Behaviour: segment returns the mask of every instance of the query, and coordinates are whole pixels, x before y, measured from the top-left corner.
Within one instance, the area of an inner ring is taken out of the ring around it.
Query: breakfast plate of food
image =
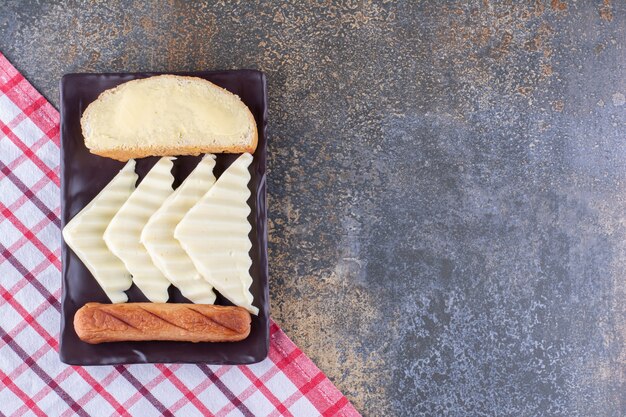
[[[269,347],[269,308],[267,256],[266,159],[267,92],[264,74],[253,69],[175,74],[140,73],[110,74],[68,74],[61,80],[61,197],[63,286],[60,352],[61,361],[75,365],[101,365],[143,363],[251,364],[266,358]]]

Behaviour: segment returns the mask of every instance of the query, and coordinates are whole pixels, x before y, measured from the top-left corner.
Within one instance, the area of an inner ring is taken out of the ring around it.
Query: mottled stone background
[[[256,68],[267,72],[270,96],[269,199],[272,315],[294,341],[320,366],[365,416],[624,416],[626,410],[626,2],[605,0],[529,2],[367,1],[218,2],[210,5],[179,1],[158,4],[150,1],[46,2],[11,0],[0,3],[0,50],[56,105],[61,74],[78,71],[170,71],[239,68]]]

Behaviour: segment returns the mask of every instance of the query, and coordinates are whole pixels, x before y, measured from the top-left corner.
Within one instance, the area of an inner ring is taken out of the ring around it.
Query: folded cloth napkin
[[[58,358],[61,282],[60,271],[59,114],[0,53],[0,366],[0,416],[119,416],[182,415],[186,416],[359,416],[350,403],[312,362],[292,342],[274,322],[271,326],[271,343],[269,357],[261,363],[248,366],[220,366],[171,364],[88,367],[66,366]]]

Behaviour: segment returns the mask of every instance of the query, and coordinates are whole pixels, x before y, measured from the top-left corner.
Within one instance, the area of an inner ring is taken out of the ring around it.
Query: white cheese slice
[[[211,285],[234,304],[245,308],[254,314],[258,314],[258,309],[252,305],[253,297],[249,290],[252,280],[249,270],[252,263],[250,256],[251,242],[248,236],[251,228],[247,218],[251,210],[247,203],[250,193],[247,185],[250,180],[248,167],[254,158],[248,153],[244,153],[225,171],[194,207],[192,207],[175,229],[174,236],[178,239],[200,273]]]
[[[138,177],[134,172],[135,160],[130,160],[99,194],[64,227],[62,234],[67,244],[81,260],[102,288],[109,299],[114,303],[126,302],[128,298],[124,292],[132,285],[131,277],[123,262],[108,249],[103,238],[105,230],[114,216],[126,201],[133,191]]]
[[[154,264],[144,245],[140,241],[141,231],[151,216],[173,192],[172,186],[173,178],[171,171],[173,165],[171,157],[165,157],[160,159],[145,177],[113,218],[104,233],[104,239],[109,249],[123,261],[132,276],[132,280],[147,298],[153,302],[165,302],[169,299],[168,290],[170,282]]]
[[[155,264],[167,279],[181,291],[182,295],[194,303],[213,304],[216,298],[211,285],[199,274],[190,258],[181,246],[179,241],[174,238],[174,229],[184,216],[200,199],[215,182],[213,171],[215,164],[215,155],[206,154],[194,170],[176,190],[150,218],[142,231],[141,240]]]

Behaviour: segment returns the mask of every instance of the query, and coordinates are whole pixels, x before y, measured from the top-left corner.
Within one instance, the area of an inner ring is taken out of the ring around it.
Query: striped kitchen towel
[[[269,357],[260,363],[248,366],[221,366],[170,364],[88,367],[68,366],[61,363],[58,356],[58,344],[60,317],[61,276],[60,271],[59,114],[0,53],[0,416],[20,417],[25,416],[174,416],[359,416],[350,403],[312,362],[289,339],[274,322],[271,326],[271,343]]]

